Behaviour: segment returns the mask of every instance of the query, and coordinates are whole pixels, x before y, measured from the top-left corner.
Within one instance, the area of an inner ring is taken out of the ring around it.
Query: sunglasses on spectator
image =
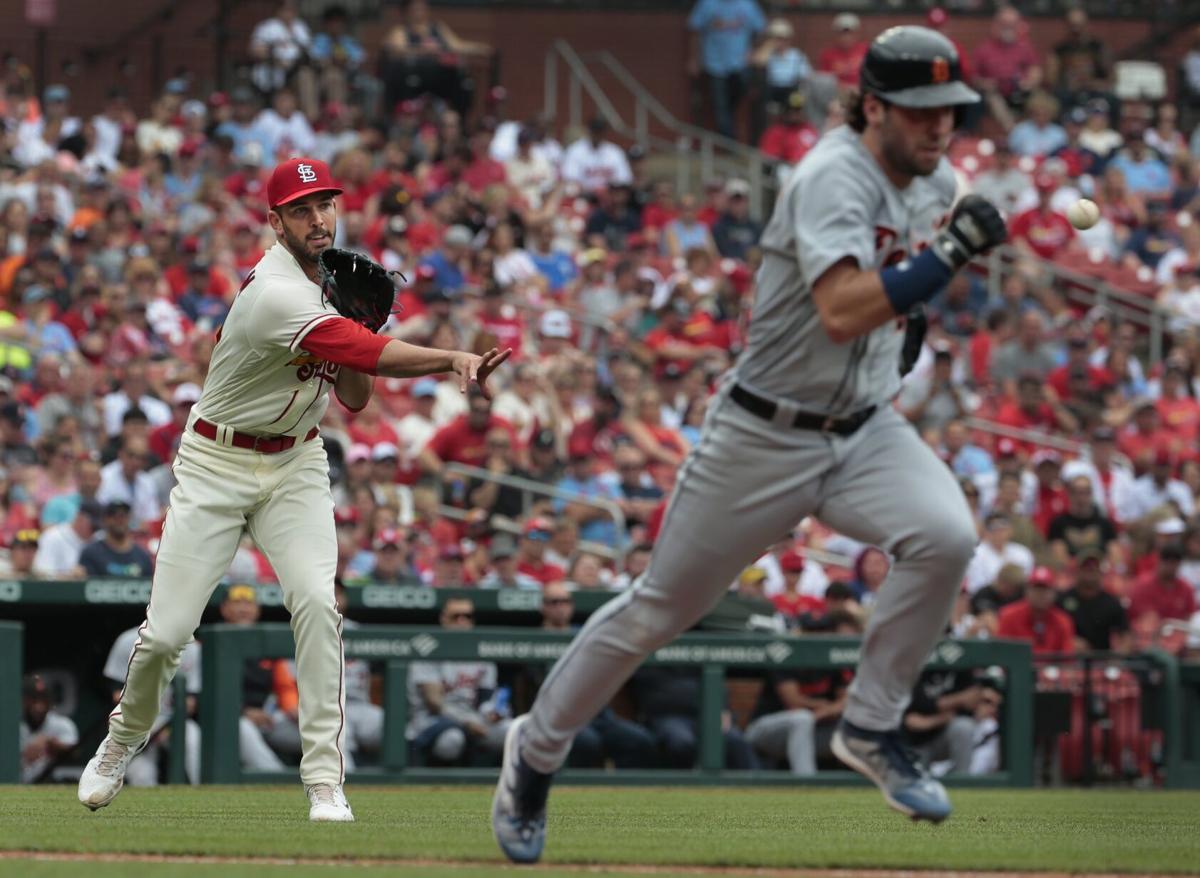
[[[543,598],[543,605],[558,605],[573,604],[573,599],[569,597],[563,597],[559,598]]]
[[[474,619],[474,612],[460,612],[451,614],[447,617],[449,621],[470,621]]]

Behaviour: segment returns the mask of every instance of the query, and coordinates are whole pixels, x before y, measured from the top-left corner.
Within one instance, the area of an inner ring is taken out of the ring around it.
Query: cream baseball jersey
[[[851,128],[843,126],[824,135],[788,178],[762,240],[764,254],[746,347],[733,372],[735,380],[760,393],[794,401],[803,409],[838,416],[891,400],[900,387],[898,364],[904,334],[900,319],[841,345],[831,340],[822,325],[812,296],[812,287],[825,271],[847,256],[865,270],[894,265],[928,245],[954,203],[956,183],[952,168],[944,156],[933,175],[915,178],[905,190],[897,190]]]
[[[249,275],[235,299],[215,346],[200,401],[195,406],[196,415],[217,425],[252,434],[265,436],[284,435],[302,436],[318,423],[328,404],[327,394],[337,377],[340,366],[304,352],[303,339],[322,322],[341,316],[325,301],[320,287],[308,278],[293,255],[279,242],[267,251]]]

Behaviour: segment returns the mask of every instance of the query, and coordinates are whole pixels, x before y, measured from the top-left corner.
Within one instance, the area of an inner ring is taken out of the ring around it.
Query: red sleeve
[[[390,339],[371,332],[362,326],[344,317],[338,317],[322,321],[305,336],[301,346],[306,352],[322,359],[375,376],[379,358]]]

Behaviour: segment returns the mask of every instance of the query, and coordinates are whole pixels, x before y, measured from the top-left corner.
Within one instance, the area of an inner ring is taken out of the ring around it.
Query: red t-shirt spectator
[[[1189,583],[1177,577],[1172,585],[1168,586],[1159,579],[1155,571],[1140,577],[1137,581],[1131,595],[1128,615],[1132,623],[1148,612],[1154,612],[1161,619],[1189,620],[1196,611],[1195,593]]]
[[[147,441],[148,449],[161,463],[168,463],[172,458],[172,452],[182,433],[182,429],[176,425],[174,421],[170,421],[151,431]]]
[[[997,422],[1010,427],[1048,432],[1058,432],[1058,425],[1051,407],[1048,403],[1041,403],[1034,413],[1027,412],[1017,402],[1010,400],[1001,404],[995,416]],[[1014,440],[1015,444],[1027,453],[1033,453],[1037,446],[1022,440]]]
[[[1175,399],[1160,399],[1156,401],[1155,406],[1159,414],[1163,430],[1170,433],[1188,445],[1192,445],[1200,431],[1200,403],[1189,396]]]
[[[473,430],[466,415],[461,415],[443,427],[431,438],[427,447],[434,452],[443,463],[453,462],[480,467],[485,465],[487,460],[486,435],[490,430],[498,426],[506,429],[510,434],[513,445],[517,446],[517,438],[511,425],[504,419],[491,414],[486,426],[480,431]]]
[[[799,593],[791,594],[785,592],[776,594],[770,598],[777,611],[788,618],[798,618],[806,613],[817,614],[823,613],[825,609],[825,602],[821,599],[814,596]]]
[[[1051,607],[1044,611],[1035,611],[1027,600],[1023,599],[1004,607],[999,611],[997,637],[1024,640],[1032,643],[1034,654],[1074,653],[1074,622],[1069,615],[1056,607]]]
[[[524,329],[524,322],[518,314],[507,316],[502,314],[497,316],[481,315],[479,319],[482,329],[495,335],[497,339],[497,347],[501,349],[512,348],[512,359],[517,361],[521,358]]]
[[[478,159],[466,168],[462,175],[462,179],[472,191],[481,192],[491,185],[505,183],[507,178],[504,165],[487,157]]]
[[[807,123],[797,126],[776,123],[768,127],[760,141],[760,150],[770,156],[792,164],[799,162],[815,144],[821,135],[815,127]]]
[[[565,571],[556,565],[543,561],[538,562],[524,561],[518,562],[517,571],[538,580],[543,585],[565,580]]]
[[[1054,389],[1061,399],[1066,399],[1069,395],[1069,382],[1070,366],[1064,365],[1051,371],[1048,375],[1046,381]],[[1115,381],[1114,377],[1106,368],[1088,365],[1087,369],[1089,384],[1092,390],[1102,390],[1113,385]]]
[[[642,210],[642,229],[660,229],[666,226],[678,216],[678,211],[673,207],[651,202]]]
[[[993,37],[988,37],[975,51],[973,61],[974,72],[977,80],[993,80],[1002,97],[1010,97],[1017,89],[1020,81],[1030,69],[1039,65],[1039,58],[1036,50],[1027,38],[1020,38],[1011,43],[1002,42]]]
[[[1124,431],[1118,434],[1117,441],[1118,449],[1127,457],[1136,464],[1146,458],[1152,459],[1160,453],[1170,454],[1174,443],[1172,434],[1162,429],[1158,429],[1150,433],[1144,433],[1136,430]]]
[[[1075,231],[1068,220],[1063,214],[1053,211],[1044,212],[1038,208],[1033,208],[1020,214],[1009,223],[1010,239],[1024,241],[1038,256],[1051,260],[1071,243],[1075,236]]]
[[[819,71],[833,74],[841,86],[857,87],[859,83],[859,73],[862,62],[868,49],[868,43],[861,42],[847,48],[836,45],[828,46],[819,53],[817,67]]]

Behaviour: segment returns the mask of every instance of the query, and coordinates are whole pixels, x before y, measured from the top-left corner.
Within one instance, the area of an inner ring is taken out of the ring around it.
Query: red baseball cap
[[[1054,588],[1055,584],[1055,574],[1048,568],[1043,566],[1039,566],[1034,568],[1029,577],[1028,582],[1029,586],[1036,586]]]
[[[268,204],[272,209],[315,192],[328,191],[339,195],[343,190],[334,183],[332,176],[326,163],[316,159],[297,157],[286,161],[276,166],[267,185],[267,196]]]
[[[794,550],[786,553],[779,559],[780,567],[783,572],[791,572],[798,573],[803,572],[805,564],[804,556],[800,553]]]

